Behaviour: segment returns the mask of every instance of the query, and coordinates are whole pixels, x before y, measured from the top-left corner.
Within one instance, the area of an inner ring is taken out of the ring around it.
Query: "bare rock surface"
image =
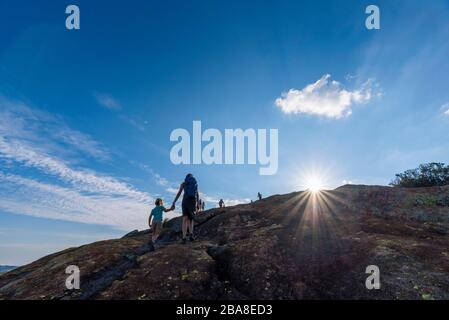
[[[449,299],[449,187],[405,189],[376,186],[361,186],[347,185],[334,190],[317,193],[301,192],[274,196],[249,204],[206,211],[197,216],[196,241],[183,245],[180,241],[180,217],[166,223],[155,251],[149,251],[149,231],[133,232],[120,239],[97,242],[77,248],[72,248],[50,255],[0,276],[0,299]],[[68,291],[65,286],[67,265],[78,265],[81,272],[81,289]],[[381,286],[380,290],[366,290],[366,268],[369,264],[379,266]]]

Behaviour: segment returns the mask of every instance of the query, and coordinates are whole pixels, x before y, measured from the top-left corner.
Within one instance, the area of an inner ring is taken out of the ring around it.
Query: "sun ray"
[[[295,255],[298,259],[326,261],[327,257],[323,252],[329,252],[344,249],[344,236],[347,230],[342,222],[344,216],[337,214],[346,204],[345,195],[339,190],[334,190],[330,191],[330,180],[332,171],[313,169],[300,171],[296,176],[296,186],[301,187],[303,191],[292,197],[282,205],[283,210],[287,213],[283,219],[283,222],[290,226],[292,233],[287,237],[293,241],[296,248]]]

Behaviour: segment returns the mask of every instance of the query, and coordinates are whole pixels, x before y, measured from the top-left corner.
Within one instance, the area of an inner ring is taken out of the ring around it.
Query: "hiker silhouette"
[[[261,200],[262,199],[262,195],[259,191],[257,195],[259,200]]]
[[[169,209],[165,208],[163,204],[163,199],[159,198],[155,202],[155,206],[152,210],[148,220],[152,236],[149,243],[149,247],[150,251],[154,251],[155,249],[154,245],[158,238],[162,230],[163,224],[163,214],[167,212],[173,211],[175,208],[173,204]]]
[[[197,209],[197,204],[199,201],[198,185],[196,180],[193,175],[190,173],[186,175],[184,182],[180,186],[177,194],[173,202],[173,207],[175,207],[176,203],[180,196],[182,192],[184,192],[182,202],[182,213],[183,217],[182,228],[182,243],[185,244],[188,235],[190,241],[194,241],[194,219]]]
[[[223,200],[223,199],[220,199],[219,203],[219,207],[222,208],[226,207],[225,206],[225,204]]]

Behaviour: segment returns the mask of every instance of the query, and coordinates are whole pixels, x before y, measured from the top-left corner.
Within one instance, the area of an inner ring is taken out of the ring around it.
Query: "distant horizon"
[[[41,256],[25,262],[21,264],[0,264],[0,267],[11,267],[15,268],[23,266],[36,261],[48,255],[65,250],[72,247],[77,247],[93,243],[94,241],[90,241],[92,242],[81,243],[77,245],[64,247],[59,250],[50,252]],[[320,190],[323,192],[330,191],[334,191],[339,188],[346,186],[350,186],[359,187],[361,186],[366,187],[377,187],[396,188],[390,185],[379,185],[357,184],[352,184],[348,183],[339,186],[333,189],[326,190],[326,189]],[[276,193],[263,196],[263,200],[274,196],[283,195],[287,195],[293,193],[300,193],[309,191],[305,189],[306,190],[300,190],[292,191],[285,193]],[[117,239],[122,237],[128,233],[135,230],[120,230],[124,232],[115,238],[96,239],[96,241],[108,240]],[[236,206],[240,205],[251,204],[251,202],[246,203],[242,203],[231,205],[232,206]],[[169,220],[182,216],[178,214],[169,218]],[[213,208],[209,208],[205,210],[207,210],[219,208],[217,203],[217,206]],[[148,227],[144,229],[136,229],[139,231],[143,231],[148,229]]]

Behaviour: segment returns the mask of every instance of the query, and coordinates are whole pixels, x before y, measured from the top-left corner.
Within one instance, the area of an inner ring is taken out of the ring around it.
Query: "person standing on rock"
[[[259,195],[257,195],[259,200],[262,200],[262,195],[259,191],[258,194]]]
[[[224,208],[225,206],[223,199],[220,199],[219,203],[219,207],[221,208]]]
[[[183,217],[182,228],[182,243],[185,244],[188,235],[190,241],[194,241],[193,231],[194,229],[194,218],[196,211],[199,198],[197,181],[190,172],[186,177],[184,181],[180,186],[179,190],[173,202],[173,207],[174,207],[182,192],[184,191],[182,202],[182,213]]]
[[[150,245],[153,251],[154,249],[154,244],[158,238],[162,230],[163,220],[163,213],[166,212],[172,211],[176,208],[172,205],[172,207],[168,209],[163,206],[163,201],[161,198],[157,198],[155,202],[155,206],[152,210],[149,219],[149,224],[151,229],[152,235]]]

